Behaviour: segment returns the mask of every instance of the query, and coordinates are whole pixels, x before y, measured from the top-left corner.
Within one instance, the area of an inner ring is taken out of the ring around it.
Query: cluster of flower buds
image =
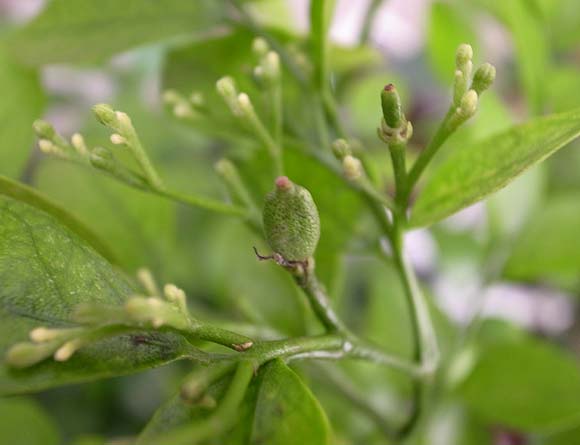
[[[472,78],[473,66],[473,51],[471,46],[467,44],[461,44],[458,48],[456,54],[456,69],[454,74],[453,105],[455,107],[454,116],[458,121],[462,122],[468,119],[474,115],[477,109],[479,97],[481,93],[490,87],[495,79],[496,71],[494,66],[488,63],[484,64],[478,68]]]
[[[141,329],[159,329],[164,327],[177,330],[186,330],[195,328],[197,322],[190,316],[187,306],[185,292],[172,284],[167,284],[163,290],[163,296],[131,296],[123,306],[107,306],[96,304],[81,304],[76,309],[72,320],[78,326],[67,328],[54,328],[38,327],[29,332],[30,341],[15,344],[7,353],[6,361],[11,367],[22,368],[34,365],[52,356],[55,361],[66,361],[82,347],[118,334]],[[149,278],[145,284],[144,279],[151,276],[145,272],[141,272],[139,278],[143,282],[147,292],[158,291],[154,281]]]
[[[92,166],[134,187],[160,189],[162,188],[162,182],[142,146],[129,116],[123,112],[113,110],[109,105],[99,104],[93,108],[94,113],[99,122],[111,129],[110,142],[116,146],[126,147],[136,161],[141,171],[136,172],[118,160],[111,149],[100,146],[89,149],[82,134],[76,133],[71,137],[70,142],[56,132],[54,128],[47,122],[40,120],[34,122],[33,127],[39,139],[38,145],[42,152],[70,161]]]
[[[216,83],[216,87],[217,91],[224,100],[227,105],[234,116],[241,118],[251,119],[256,117],[254,108],[250,99],[246,93],[238,91],[234,81],[230,76],[226,76],[219,79]]]
[[[377,133],[380,139],[391,146],[398,146],[407,142],[412,136],[413,128],[410,122],[406,119],[402,109],[400,97],[394,85],[388,83],[381,93],[381,103],[383,114]]]
[[[363,177],[364,171],[362,163],[359,158],[354,156],[351,144],[344,139],[338,139],[332,143],[332,150],[335,157],[341,162],[344,176],[351,181],[356,181]]]
[[[252,48],[254,53],[260,61],[253,71],[254,78],[259,85],[265,87],[271,87],[280,81],[281,70],[280,67],[280,58],[277,52],[271,50],[267,42],[262,38],[258,37],[253,42]]]
[[[201,92],[197,91],[192,92],[188,97],[173,89],[168,89],[163,94],[163,100],[166,105],[170,107],[174,116],[180,119],[194,119],[205,113],[207,111],[206,102],[204,96]]]

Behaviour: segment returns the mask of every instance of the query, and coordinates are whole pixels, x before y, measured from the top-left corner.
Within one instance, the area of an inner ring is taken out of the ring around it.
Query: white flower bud
[[[49,140],[45,139],[41,139],[38,141],[38,145],[40,149],[43,153],[50,154],[54,154],[57,147]]]
[[[458,111],[459,115],[464,118],[468,118],[474,115],[477,109],[478,103],[478,95],[474,90],[470,90],[462,97]]]
[[[125,138],[119,134],[115,133],[112,133],[110,137],[110,141],[115,145],[125,145],[128,143],[127,142],[126,138]]]
[[[250,116],[254,113],[254,109],[250,99],[248,95],[245,93],[240,93],[237,98],[237,102],[238,108],[241,114],[246,116]]]
[[[344,157],[342,164],[345,177],[350,180],[355,180],[361,177],[363,172],[362,167],[361,161],[357,158],[351,155],[348,155]]]
[[[83,344],[83,341],[80,339],[74,339],[67,342],[57,350],[54,354],[54,359],[57,361],[63,362],[68,360]]]

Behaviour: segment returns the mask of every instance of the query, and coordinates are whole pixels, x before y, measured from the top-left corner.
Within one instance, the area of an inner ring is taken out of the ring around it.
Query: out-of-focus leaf
[[[32,129],[32,122],[40,116],[45,101],[44,94],[39,83],[38,72],[22,66],[18,63],[6,52],[5,48],[0,47],[0,169],[0,173],[13,177],[21,173],[25,161],[31,150],[34,137]]]
[[[580,100],[577,95],[571,93],[580,89],[580,69],[569,67],[559,67],[552,70],[550,74],[546,76],[549,80],[545,84],[549,97],[549,104],[553,111],[558,112],[565,111],[576,108],[580,105]]]
[[[205,31],[217,22],[222,7],[221,3],[210,0],[197,0],[193,2],[185,2],[180,0],[138,1],[133,0],[120,2],[113,0],[52,0],[47,6],[33,21],[17,31],[8,41],[9,47],[18,58],[30,64],[39,65],[50,63],[93,63],[101,61],[117,53],[139,45],[156,42],[171,37]]]
[[[301,443],[307,445],[327,445],[331,437],[327,419],[318,402],[296,373],[280,360],[274,360],[262,366],[251,382],[241,406],[238,410],[236,424],[233,431],[223,431],[229,445],[239,445],[265,443],[275,445],[281,445]],[[198,405],[185,402],[177,396],[157,411],[139,439],[139,443],[155,442],[155,436],[184,424],[189,424],[193,421],[199,421],[207,417],[211,411]],[[219,400],[223,395],[229,380],[229,376],[221,379],[209,388],[208,395]]]
[[[460,404],[449,402],[445,402],[436,407],[430,416],[422,438],[421,445],[490,445],[493,441],[489,428],[478,420]]]
[[[52,420],[44,410],[37,403],[30,399],[22,398],[5,398],[0,400],[0,443],[8,445],[57,445],[61,443],[60,435]]]
[[[571,195],[551,198],[530,218],[522,233],[515,243],[512,253],[506,264],[505,273],[508,278],[524,280],[532,280],[552,277],[558,279],[576,279],[580,270],[580,239],[577,234],[580,226],[580,202],[577,195]]]
[[[495,342],[481,349],[478,354],[474,367],[457,389],[459,395],[476,413],[489,422],[525,431],[542,431],[563,428],[580,420],[580,368],[576,360],[563,351],[547,343],[529,338],[524,338],[519,341]]]
[[[52,216],[26,204],[7,197],[0,197],[0,317],[0,356],[4,357],[8,348],[18,342],[27,340],[29,332],[40,325],[51,327],[71,326],[71,314],[75,307],[82,302],[92,302],[106,304],[121,304],[131,291],[129,284],[101,257],[74,233],[63,226]],[[0,393],[17,393],[112,376],[126,374],[174,360],[186,352],[188,345],[183,339],[174,335],[158,334],[146,334],[147,342],[136,345],[128,335],[105,341],[83,348],[68,361],[61,363],[49,360],[25,369],[12,369],[3,362],[0,366]]]
[[[431,5],[427,42],[429,59],[435,72],[441,79],[447,83],[453,78],[453,73],[455,65],[455,53],[458,46],[463,43],[467,43],[473,46],[476,56],[478,53],[478,40],[473,28],[469,22],[469,15],[463,14],[459,4],[450,5],[450,4],[437,1]]]
[[[545,104],[545,94],[546,74],[550,68],[549,51],[549,39],[547,27],[543,26],[539,12],[529,0],[515,0],[507,2],[498,2],[494,0],[478,0],[477,2],[487,8],[501,21],[508,27],[517,53],[517,65],[519,69],[519,79],[527,100],[530,111],[534,114],[540,114]]]
[[[538,118],[501,132],[472,145],[455,152],[437,167],[421,192],[412,214],[411,225],[416,226],[428,225],[454,213],[480,200],[502,188],[530,167],[540,162],[580,135],[580,110]]]

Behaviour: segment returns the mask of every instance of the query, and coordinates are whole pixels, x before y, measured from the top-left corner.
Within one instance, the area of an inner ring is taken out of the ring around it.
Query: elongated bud
[[[149,296],[159,295],[159,289],[157,285],[156,281],[153,275],[149,269],[145,268],[140,268],[137,272],[137,278],[142,287],[143,287]]]
[[[347,156],[352,155],[352,151],[350,146],[348,142],[344,139],[338,139],[333,142],[332,146],[332,150],[335,157],[339,160],[343,160]]]
[[[110,137],[110,141],[115,145],[123,145],[127,144],[127,139],[122,136],[116,133],[112,133]]]
[[[485,63],[477,69],[474,75],[471,87],[475,92],[479,95],[484,91],[488,89],[493,83],[495,79],[496,73],[496,69],[491,63]]]
[[[82,339],[73,339],[63,344],[54,354],[54,359],[57,361],[62,362],[66,361],[79,349],[83,346],[84,342]]]
[[[47,122],[43,120],[36,120],[33,124],[33,128],[38,137],[49,140],[51,140],[55,137],[56,133],[52,125]]]
[[[390,128],[396,129],[402,126],[404,120],[404,116],[402,112],[400,98],[398,92],[393,84],[387,84],[384,88],[381,94],[381,101],[384,120]]]
[[[248,117],[254,114],[254,110],[253,105],[250,98],[249,97],[246,93],[240,93],[237,98],[238,111],[239,110],[241,115]]]
[[[8,351],[5,358],[7,364],[15,368],[23,368],[31,366],[39,362],[44,360],[52,355],[55,349],[55,345],[51,343],[38,344],[26,342],[14,344]]]
[[[116,127],[118,124],[117,117],[114,110],[110,105],[106,104],[98,104],[93,107],[93,111],[98,121],[102,124],[106,126],[112,127]]]
[[[320,221],[317,208],[310,193],[304,188],[294,183],[284,176],[275,180],[275,190],[267,195],[263,211],[263,222],[266,239],[273,251],[281,255],[288,261],[303,261],[309,259],[314,254],[320,235]]]

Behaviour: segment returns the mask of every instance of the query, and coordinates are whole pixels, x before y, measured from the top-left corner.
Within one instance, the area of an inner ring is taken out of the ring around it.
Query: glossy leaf
[[[208,29],[218,18],[219,4],[210,0],[197,0],[193,2],[186,2],[179,0],[143,1],[87,0],[52,0],[47,6],[32,22],[18,31],[9,40],[10,49],[22,60],[30,64],[39,65],[50,63],[91,63],[101,61],[117,53],[136,46],[159,41],[170,37]]]
[[[223,432],[229,445],[267,444],[272,445],[287,445],[299,443],[306,445],[325,445],[329,443],[330,433],[327,419],[318,402],[294,371],[280,360],[274,360],[262,366],[250,385],[243,402],[238,411],[233,431]],[[199,405],[185,402],[176,396],[161,408],[157,412],[140,437],[139,443],[148,443],[155,440],[155,434],[160,434],[187,423],[207,417],[211,411]],[[227,376],[216,382],[208,391],[209,395],[220,400],[231,376]]]
[[[525,431],[538,431],[564,428],[580,420],[580,368],[577,361],[566,353],[547,343],[527,338],[519,341],[495,342],[482,350],[471,372],[459,387],[457,392],[472,409],[489,422]]]
[[[77,235],[63,226],[52,216],[29,205],[7,197],[0,197],[0,326],[0,356],[3,357],[9,347],[18,342],[27,340],[30,330],[40,325],[49,327],[70,326],[71,313],[79,303],[88,301],[106,304],[121,304],[132,290],[127,281]],[[179,336],[146,334],[146,342],[133,343],[131,335],[100,342],[82,349],[70,359],[63,363],[47,360],[32,367],[18,370],[10,368],[2,361],[0,368],[0,394],[30,391],[71,383],[112,376],[126,374],[174,360],[186,352],[188,344]]]
[[[482,199],[505,186],[530,167],[540,162],[580,135],[580,109],[568,112],[539,118],[503,131],[470,146],[466,146],[455,152],[437,167],[421,191],[412,213],[411,226],[425,226],[440,220]]]
[[[34,120],[40,117],[45,100],[43,92],[40,85],[38,73],[17,63],[6,51],[3,47],[0,47],[0,111],[0,174],[15,177],[22,173],[26,160],[30,153],[33,146],[34,136],[31,125]]]
[[[33,400],[24,398],[5,398],[0,400],[0,443],[4,444],[19,445],[57,445],[61,443],[60,435],[56,426],[48,415],[39,404]]]
[[[514,279],[531,280],[552,277],[566,279],[572,279],[577,278],[580,267],[580,239],[577,234],[580,226],[580,203],[576,194],[552,199],[546,203],[530,218],[522,233],[516,241],[511,255],[507,262],[505,272],[506,276]]]

